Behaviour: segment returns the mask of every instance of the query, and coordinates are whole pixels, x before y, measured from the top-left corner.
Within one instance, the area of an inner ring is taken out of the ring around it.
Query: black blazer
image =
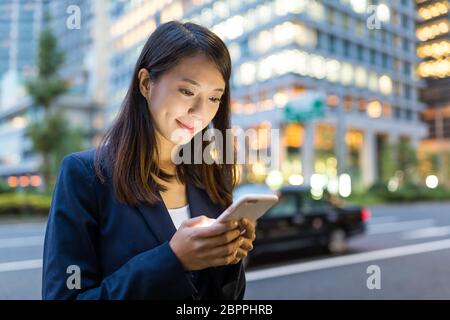
[[[175,299],[179,300],[206,299],[243,299],[246,283],[242,262],[232,265],[208,268],[193,272],[186,272],[170,247],[169,242],[176,230],[163,201],[150,205],[142,203],[136,207],[119,204],[114,195],[109,175],[106,183],[102,184],[94,174],[94,161],[96,148],[66,156],[62,162],[52,200],[45,238],[43,261],[43,275],[42,294],[44,299]],[[189,183],[186,185],[191,217],[204,215],[215,219],[225,209],[213,203],[205,191]],[[74,279],[70,276],[75,275],[73,265],[79,267],[81,289],[66,284]]]

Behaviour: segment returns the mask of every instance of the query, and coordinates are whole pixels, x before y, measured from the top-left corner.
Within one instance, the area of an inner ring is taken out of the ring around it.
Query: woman
[[[211,224],[232,201],[232,191],[236,183],[235,164],[174,163],[171,152],[179,147],[193,145],[195,135],[202,135],[209,126],[224,134],[230,127],[230,102],[229,81],[232,64],[226,46],[215,34],[196,24],[172,21],[159,26],[152,34],[145,45],[136,64],[132,80],[120,113],[98,148],[72,154],[63,159],[53,197],[45,238],[43,272],[43,299],[242,299],[245,291],[245,276],[241,259],[247,255],[255,238],[255,222],[246,220]],[[200,152],[204,151],[205,145],[201,145]]]

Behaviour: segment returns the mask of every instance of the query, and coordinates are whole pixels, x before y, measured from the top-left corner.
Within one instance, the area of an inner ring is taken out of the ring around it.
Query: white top
[[[173,222],[177,230],[183,221],[189,219],[190,217],[189,205],[187,204],[188,205],[178,208],[168,209],[168,211]]]

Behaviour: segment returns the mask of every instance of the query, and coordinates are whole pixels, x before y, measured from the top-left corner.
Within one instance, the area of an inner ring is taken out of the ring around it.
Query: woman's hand
[[[244,235],[241,236],[241,231],[239,227],[239,223],[235,220],[225,222],[213,223],[215,220],[204,216],[194,218],[185,220],[171,239],[169,244],[186,271],[199,270],[209,267],[226,265],[239,262],[236,256],[244,242]],[[246,234],[251,234],[251,228],[247,226]]]
[[[232,262],[233,264],[237,263],[243,258],[248,255],[249,251],[253,250],[253,242],[256,238],[256,221],[253,221],[246,218],[244,218],[239,221],[239,226],[242,231],[242,235],[244,239],[244,240],[241,246],[240,246],[236,255],[236,259]]]

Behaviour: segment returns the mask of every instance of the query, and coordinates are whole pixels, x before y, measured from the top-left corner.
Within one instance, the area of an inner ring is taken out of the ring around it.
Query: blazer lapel
[[[145,203],[140,203],[138,206],[139,211],[143,216],[147,224],[156,237],[160,243],[164,243],[166,241],[170,241],[173,235],[177,231],[171,219],[168,211],[165,205],[159,192],[157,192],[159,199],[154,205],[150,205]]]
[[[170,241],[176,231],[175,227],[159,191],[158,190],[157,195],[159,199],[154,205],[149,205],[141,202],[138,206],[139,211],[143,216],[147,224],[160,243],[164,243],[166,241]],[[186,187],[187,198],[189,205],[190,214],[192,218],[204,215],[210,218],[217,218],[223,210],[219,205],[212,203],[206,191],[199,188],[187,182]]]
[[[190,213],[192,218],[204,215],[210,218],[214,219],[218,217],[222,211],[220,207],[212,202],[207,193],[206,190],[201,189],[188,182],[186,185],[188,202],[189,202]]]

